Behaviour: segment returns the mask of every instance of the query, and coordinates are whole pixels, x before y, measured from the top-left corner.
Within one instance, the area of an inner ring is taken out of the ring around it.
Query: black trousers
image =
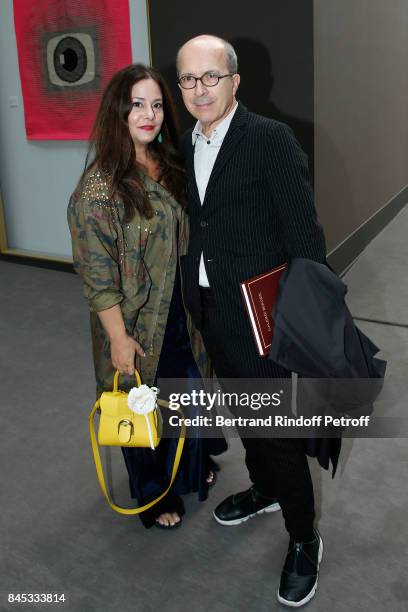
[[[259,492],[270,497],[277,497],[281,506],[286,528],[292,538],[299,542],[313,539],[314,505],[313,485],[302,439],[288,438],[255,438],[241,437],[246,453],[245,459],[251,481]],[[201,289],[201,300],[203,323],[201,332],[206,349],[212,361],[218,379],[229,378],[288,378],[291,373],[272,362],[258,355],[253,338],[248,336],[227,334],[218,319],[216,299],[211,289]]]

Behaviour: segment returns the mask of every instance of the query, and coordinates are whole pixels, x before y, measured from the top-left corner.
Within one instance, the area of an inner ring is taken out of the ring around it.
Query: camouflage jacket
[[[120,198],[108,198],[108,180],[101,172],[94,170],[89,173],[71,196],[68,208],[68,219],[72,240],[74,268],[83,280],[84,293],[90,306],[93,354],[98,393],[112,388],[114,370],[111,363],[109,339],[96,313],[119,303],[127,332],[138,341],[146,352],[146,357],[135,359],[144,383],[153,385],[163,341],[176,272],[177,256],[186,253],[188,240],[188,219],[182,208],[164,187],[145,175],[144,184],[155,214],[151,219],[142,218],[136,211],[135,217],[127,224],[123,223],[124,208]],[[211,373],[211,366],[206,356],[200,333],[193,326],[187,313],[188,325],[194,356],[203,376],[208,377]],[[134,385],[134,380],[124,376],[120,378],[122,389]],[[178,249],[176,244],[178,223]]]

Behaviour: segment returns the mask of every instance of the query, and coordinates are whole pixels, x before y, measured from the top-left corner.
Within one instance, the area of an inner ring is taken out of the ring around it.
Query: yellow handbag
[[[182,454],[185,438],[185,425],[183,420],[174,461],[170,482],[167,489],[159,496],[145,505],[134,509],[121,507],[113,503],[109,495],[105,482],[98,444],[108,446],[120,446],[150,448],[154,450],[159,444],[162,433],[162,419],[158,406],[169,408],[169,403],[163,400],[155,399],[155,408],[147,413],[141,406],[140,413],[136,412],[129,407],[129,398],[133,390],[129,394],[118,389],[119,372],[117,370],[114,376],[113,391],[103,392],[92,408],[89,418],[90,435],[93,454],[98,480],[103,493],[112,509],[119,513],[127,515],[133,515],[141,513],[159,502],[169,491],[174,481]],[[98,438],[95,433],[94,418],[97,412],[100,412]],[[135,369],[136,390],[141,390],[141,381],[139,373]],[[152,391],[156,393],[158,389],[146,387],[147,392]],[[183,417],[181,410],[177,408],[181,415]]]

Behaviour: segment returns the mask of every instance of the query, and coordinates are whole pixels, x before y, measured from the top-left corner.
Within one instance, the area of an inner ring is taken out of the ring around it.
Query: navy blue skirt
[[[180,495],[197,491],[200,502],[208,497],[208,485],[206,481],[209,471],[215,467],[211,457],[226,451],[227,445],[224,438],[214,439],[196,437],[186,439],[177,476],[169,493],[153,507],[139,515],[146,528],[152,526],[158,516],[164,512],[177,512],[184,515],[184,505]],[[174,438],[163,438],[156,450],[126,447],[122,448],[126,466],[128,471],[131,496],[137,500],[140,506],[156,497],[167,488],[171,474],[178,440]],[[186,323],[186,317],[182,301],[179,269],[177,268],[175,282],[162,349],[155,379],[168,378],[198,379],[200,375],[192,353]]]

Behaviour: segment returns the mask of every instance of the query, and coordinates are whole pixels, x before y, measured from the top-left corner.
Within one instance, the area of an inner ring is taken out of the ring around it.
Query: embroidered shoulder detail
[[[88,201],[100,205],[107,205],[109,201],[109,184],[106,175],[104,175],[99,171],[92,172],[86,179],[83,188],[83,197]]]

